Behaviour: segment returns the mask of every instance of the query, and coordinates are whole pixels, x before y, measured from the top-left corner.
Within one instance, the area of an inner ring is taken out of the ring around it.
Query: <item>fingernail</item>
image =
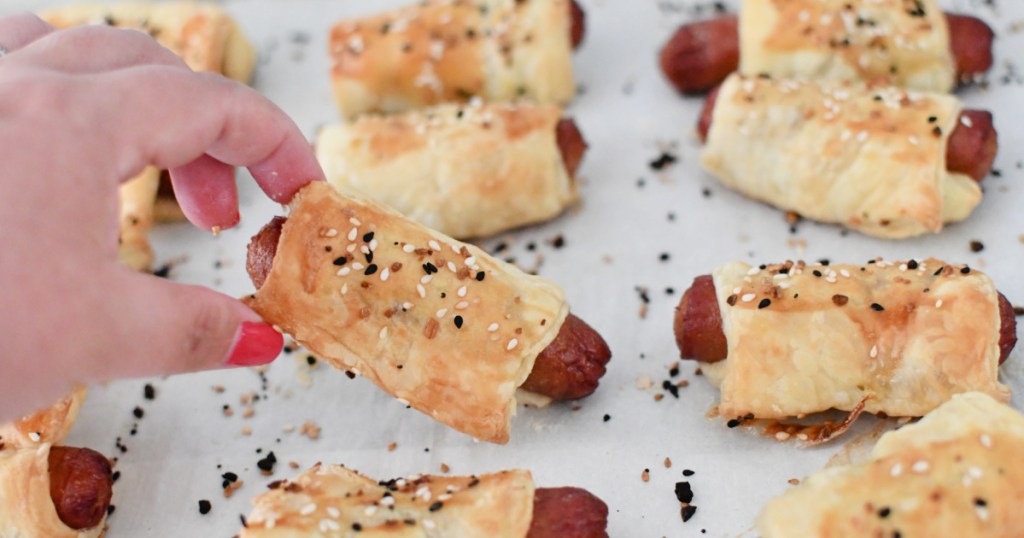
[[[239,366],[244,367],[265,365],[277,358],[283,347],[283,336],[271,326],[265,323],[255,322],[242,322],[226,362],[231,366]]]

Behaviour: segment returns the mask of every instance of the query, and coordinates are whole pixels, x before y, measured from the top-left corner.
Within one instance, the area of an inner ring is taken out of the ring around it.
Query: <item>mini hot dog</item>
[[[696,128],[706,143],[700,163],[728,186],[748,196],[818,221],[837,223],[872,236],[896,239],[942,231],[944,224],[966,219],[982,199],[979,183],[990,170],[999,144],[990,113],[977,110],[964,110],[955,96],[912,92],[902,88],[854,83],[829,84],[804,81],[749,78],[733,75],[710,95]]]
[[[565,117],[557,106],[524,102],[491,104],[476,102],[469,105],[446,104],[396,115],[364,115],[351,122],[330,125],[320,130],[316,144],[317,156],[330,183],[343,192],[366,196],[392,207],[428,227],[456,238],[480,237],[554,218],[579,198],[576,171],[588,146],[573,119]]]
[[[430,0],[369,17],[342,21],[332,28],[329,45],[334,92],[340,112],[347,119],[369,112],[400,112],[448,102],[467,102],[474,96],[488,102],[505,102],[523,98],[540,103],[567,104],[576,93],[570,55],[586,33],[583,9],[574,0],[485,0],[473,3]]]
[[[993,64],[992,47],[994,32],[984,21],[972,16],[948,14],[937,19],[941,24],[921,23],[921,16],[908,13],[902,5],[870,3],[866,1],[817,3],[799,0],[780,10],[774,31],[749,40],[741,40],[745,20],[760,33],[767,21],[734,16],[724,16],[681,26],[661,50],[660,65],[665,76],[682,93],[704,93],[718,85],[730,74],[738,70],[749,76],[767,75],[778,78],[811,78],[827,80],[858,78],[865,80],[888,79],[895,84],[924,90],[949,91],[954,81],[968,82],[988,71]],[[907,37],[919,33],[938,33],[939,39],[923,39],[927,43],[936,43],[916,53],[911,50],[885,64],[880,60],[887,50],[898,49]],[[744,66],[741,49],[745,47],[776,50],[777,59],[761,51]],[[796,59],[795,51],[818,51],[824,58],[814,61]],[[747,1],[759,14],[768,8],[761,5],[772,0]],[[866,13],[886,9],[894,14],[879,20]],[[916,74],[907,70],[928,68],[940,74]],[[933,8],[931,1],[919,3],[926,13]],[[918,61],[937,64],[933,66],[916,65]],[[853,19],[853,24],[844,24],[846,19]]]
[[[960,113],[960,117],[947,141],[945,162],[947,171],[966,175],[980,183],[991,170],[998,149],[997,134],[994,127],[992,113],[983,110],[965,109]],[[702,142],[707,140],[707,136],[711,127],[714,110],[718,95],[718,87],[708,94],[697,126],[699,138]]]
[[[998,381],[997,366],[1007,359],[1016,342],[1016,324],[1011,305],[984,274],[966,266],[952,265],[936,260],[893,262],[876,259],[862,265],[812,265],[801,262],[750,267],[740,263],[729,264],[708,275],[699,276],[681,298],[674,320],[675,338],[683,358],[703,362],[702,370],[722,391],[722,412],[725,417],[787,418],[834,408],[850,411],[859,403],[865,403],[865,411],[893,416],[922,416],[954,394],[973,390],[985,392],[998,399],[1007,400],[1010,391]]]
[[[113,481],[110,463],[104,456],[86,448],[57,447],[45,444],[40,447],[0,450],[0,485],[4,494],[0,497],[0,530],[7,536],[45,536],[49,538],[98,538],[105,530],[103,525],[111,499]]]
[[[597,332],[568,312],[560,290],[549,282],[525,274],[469,245],[460,244],[370,202],[347,198],[321,182],[308,185],[295,200],[289,219],[277,217],[250,241],[246,268],[258,292],[247,300],[259,314],[341,369],[357,371],[397,397],[449,425],[483,440],[506,442],[515,386],[559,401],[582,398],[594,392],[611,356],[607,345]]]
[[[410,532],[419,531],[448,538],[474,538],[485,535],[497,538],[608,538],[606,529],[608,509],[604,502],[584,489],[570,487],[556,488],[535,488],[530,472],[517,470],[467,477],[415,475],[411,477],[378,482],[339,465],[317,465],[294,479],[274,483],[271,490],[252,501],[255,507],[240,535],[244,538],[275,538],[294,535],[301,529],[310,538],[332,535],[331,530],[350,529],[370,533],[383,532],[391,526],[400,526]],[[295,507],[310,507],[298,512]]]

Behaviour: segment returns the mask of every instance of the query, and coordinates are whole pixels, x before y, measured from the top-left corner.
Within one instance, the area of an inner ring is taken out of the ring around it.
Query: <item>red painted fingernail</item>
[[[265,323],[255,322],[243,322],[240,327],[231,350],[226,361],[228,365],[245,367],[265,365],[277,358],[283,347],[283,336],[271,326]]]

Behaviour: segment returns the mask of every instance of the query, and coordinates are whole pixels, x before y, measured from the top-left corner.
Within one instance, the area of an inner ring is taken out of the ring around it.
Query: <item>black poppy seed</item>
[[[113,505],[109,505],[107,508],[107,515],[108,517],[112,515],[113,514],[115,510],[115,506]]]
[[[670,377],[675,377],[679,375],[680,371],[680,367],[677,365],[672,367],[669,371]]]
[[[986,507],[987,505],[987,501],[981,498],[975,498],[974,500],[974,504],[979,507]]]
[[[888,507],[882,507],[878,512],[879,517],[881,518],[885,518],[889,516],[892,510]]]
[[[681,516],[684,523],[689,521],[695,513],[697,509],[697,507],[693,505],[687,505],[682,507],[681,512]]]
[[[462,328],[463,324],[463,319],[460,315],[456,315],[453,320],[456,327],[460,329]]]
[[[379,267],[375,264],[371,263],[366,269],[364,273],[367,277],[368,276],[372,275],[377,272],[378,268]]]
[[[766,264],[763,264],[759,265],[759,267],[760,270],[764,270],[768,267],[767,266]]]
[[[675,484],[675,496],[680,503],[690,503],[693,499],[693,491],[688,481],[680,481]]]
[[[231,472],[227,472],[222,474],[222,478],[229,483],[233,483],[237,481],[238,477],[236,473]]]
[[[485,278],[485,274],[483,271],[479,271],[478,273],[477,271],[476,277],[475,277],[477,281],[483,281]]]
[[[346,257],[342,256],[333,260],[333,265],[337,266],[341,266],[345,265],[348,261]]]
[[[930,123],[934,123],[938,120],[937,116],[929,116],[928,121]]]
[[[429,510],[430,512],[434,512],[438,511],[443,507],[443,503],[441,501],[437,501],[430,505]]]
[[[273,451],[270,451],[266,457],[261,459],[257,461],[257,467],[262,471],[269,472],[273,471],[274,466],[277,461],[276,457]]]
[[[969,274],[971,271],[970,267],[968,266],[964,266],[960,271],[961,274]]]
[[[366,262],[368,263],[372,263],[373,259],[373,252],[368,252],[365,254]]]
[[[933,276],[937,276],[941,274],[945,267],[940,267],[940,268],[936,270],[933,274]]]
[[[682,471],[682,475],[687,477],[691,476],[695,474],[695,471],[689,469],[685,469]]]
[[[239,514],[240,521],[243,528],[247,528],[247,520],[244,514]]]
[[[144,410],[140,407],[136,406],[133,410],[133,416],[134,416],[138,419],[139,419],[143,418],[144,414]]]
[[[662,388],[670,393],[674,397],[677,399],[679,398],[679,387],[677,386],[669,380],[664,380],[662,384]]]
[[[665,262],[663,261],[668,261],[670,258],[670,254],[666,252],[665,253],[661,253],[659,256],[659,260]]]
[[[609,422],[611,419],[611,415],[609,414],[605,414],[603,417],[603,422]]]
[[[212,510],[212,506],[209,500],[202,499],[198,501],[199,512],[202,516],[207,514]]]
[[[872,309],[878,312],[884,311],[884,307],[881,305],[877,303],[872,303],[871,306]]]
[[[649,163],[650,168],[657,170],[661,170],[677,161],[676,157],[664,151],[659,157]]]
[[[430,262],[426,262],[422,267],[427,275],[438,272],[438,270],[436,266],[435,266]]]
[[[918,262],[917,261],[912,259],[907,264],[908,269],[912,270],[916,270],[919,266]]]
[[[308,355],[306,359],[306,361],[309,366],[313,366],[315,365],[317,361],[316,357],[312,355]]]
[[[114,471],[112,475],[112,481],[115,482],[119,479],[121,475],[120,471]]]
[[[822,273],[818,270],[813,270],[812,273],[815,277],[822,277]]]
[[[830,264],[830,260],[828,259],[820,259],[819,262],[819,264],[825,266],[829,266]]]
[[[144,387],[144,398],[147,400],[155,400],[156,392],[154,386],[150,384],[146,384]]]
[[[765,298],[759,302],[758,307],[759,309],[763,309],[768,307],[771,303],[771,299]]]
[[[739,426],[742,422],[742,420],[738,419],[732,419],[727,422],[727,427],[730,428],[735,428]]]
[[[353,523],[352,526],[353,531],[359,532],[363,529],[362,528],[361,524],[357,523]]]
[[[367,243],[373,240],[375,234],[376,233],[372,231],[363,235],[362,240]]]
[[[975,253],[980,252],[984,249],[984,245],[981,241],[973,240],[969,244],[970,250]]]
[[[674,288],[670,287],[666,287],[668,288],[665,288],[665,293],[668,295],[674,295],[675,292]]]

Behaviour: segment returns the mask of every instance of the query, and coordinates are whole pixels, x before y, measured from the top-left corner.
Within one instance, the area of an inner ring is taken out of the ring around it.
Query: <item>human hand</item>
[[[216,75],[192,73],[178,58],[141,32],[100,27],[81,27],[58,32],[33,15],[0,18],[0,86],[0,227],[5,251],[0,258],[0,290],[6,317],[0,327],[0,422],[43,407],[70,391],[74,384],[271,362],[280,352],[283,338],[241,302],[203,287],[182,285],[127,269],[117,263],[118,185],[150,165],[170,169],[176,196],[187,218],[205,229],[234,227],[239,218],[233,166],[246,166],[269,197],[284,204],[306,183],[324,176],[301,132],[280,109],[251,89]]]

